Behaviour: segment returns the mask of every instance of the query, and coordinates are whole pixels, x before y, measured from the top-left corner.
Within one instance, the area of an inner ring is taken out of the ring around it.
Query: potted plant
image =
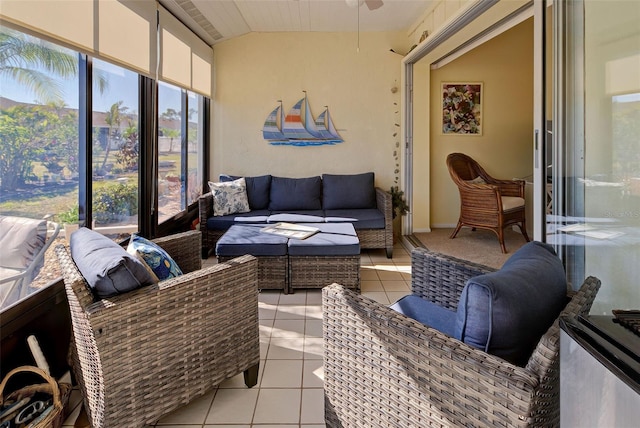
[[[58,214],[57,216],[59,220],[63,225],[65,233],[65,237],[68,244],[70,239],[71,234],[79,228],[79,212],[77,206],[68,209]]]
[[[406,201],[404,197],[404,191],[400,190],[396,184],[395,186],[391,186],[390,191],[392,203],[392,217],[393,221],[394,243],[398,239],[401,234],[401,217],[406,214],[409,210],[409,206]]]

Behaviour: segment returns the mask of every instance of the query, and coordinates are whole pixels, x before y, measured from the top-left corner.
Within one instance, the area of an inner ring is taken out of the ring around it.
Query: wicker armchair
[[[361,427],[496,426],[529,426],[550,427],[559,425],[559,328],[557,319],[540,340],[524,368],[467,345],[341,286],[334,284],[323,289],[325,421],[329,427]],[[493,269],[417,248],[412,254],[412,292],[447,308],[456,308],[459,296],[467,279]],[[573,316],[588,312],[600,285],[599,279],[589,277],[567,305],[561,315]]]
[[[452,153],[447,156],[447,166],[452,179],[459,189],[461,204],[459,220],[455,229],[450,238],[454,239],[462,226],[492,230],[498,237],[502,252],[507,252],[504,242],[503,229],[510,225],[517,225],[528,243],[529,240],[526,229],[524,190],[525,182],[521,180],[500,180],[492,177],[474,160],[468,156],[460,153]]]
[[[202,395],[226,379],[244,371],[245,383],[250,387],[257,383],[259,352],[257,261],[253,256],[243,256],[227,262],[201,269],[200,232],[193,231],[155,240],[180,265],[184,275],[107,299],[95,301],[78,269],[64,246],[58,244],[56,251],[63,273],[73,326],[72,360],[73,372],[80,385],[88,418],[92,427],[139,427],[156,422],[161,416]]]

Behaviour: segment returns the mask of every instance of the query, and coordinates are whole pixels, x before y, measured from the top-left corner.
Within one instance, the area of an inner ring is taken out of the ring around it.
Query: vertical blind
[[[0,11],[1,21],[35,35],[132,70],[149,77],[156,78],[156,66],[158,66],[159,78],[211,98],[211,86],[213,53],[212,49],[165,9],[154,1],[124,0],[30,0],[2,0]]]

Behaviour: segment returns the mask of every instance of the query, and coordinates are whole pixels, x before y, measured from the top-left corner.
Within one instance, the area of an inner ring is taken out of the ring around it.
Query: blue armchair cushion
[[[322,199],[323,197],[322,205],[325,210],[340,209],[359,209],[376,208],[376,197],[373,172],[349,175],[341,175],[323,174],[322,179],[323,188]]]
[[[455,337],[470,345],[502,358],[516,365],[524,366],[540,338],[559,315],[566,303],[567,284],[563,265],[551,246],[540,242],[528,242],[511,256],[499,271],[477,276],[468,280],[462,292],[457,311]]]
[[[266,210],[269,205],[270,188],[272,177],[271,175],[262,175],[264,176],[245,177],[246,187],[246,191],[250,208],[252,211],[257,210]],[[221,174],[218,179],[223,182],[233,181],[242,177],[223,174]]]
[[[132,234],[127,249],[128,253],[135,255],[137,252],[152,270],[160,281],[171,278],[177,277],[183,274],[177,263],[173,259],[165,250],[156,244],[136,234]]]
[[[145,266],[134,255],[128,254],[126,250],[104,235],[86,228],[81,228],[72,234],[70,241],[71,256],[96,298],[106,298],[121,294],[155,282]]]
[[[455,338],[456,312],[442,307],[434,303],[415,295],[407,295],[395,302],[390,308],[421,323],[433,328],[447,335]]]
[[[269,210],[273,211],[294,210],[322,210],[321,201],[322,184],[320,176],[304,178],[286,178],[273,176],[271,181]]]

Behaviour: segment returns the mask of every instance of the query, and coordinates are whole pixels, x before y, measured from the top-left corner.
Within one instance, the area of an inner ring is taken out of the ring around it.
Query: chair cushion
[[[154,281],[142,263],[135,256],[128,254],[126,250],[107,237],[97,232],[83,227],[79,229],[71,235],[70,244],[71,255],[76,265],[94,294],[98,298],[106,298],[133,290],[142,286],[152,284]]]
[[[273,176],[271,184],[269,209],[273,211],[294,210],[322,210],[321,201],[322,184],[320,176],[304,178],[285,178]]]
[[[7,268],[18,269],[25,269],[28,267],[45,244],[47,231],[47,221],[27,218],[8,216],[0,216],[0,247],[2,250],[2,255],[0,258],[0,266]]]
[[[540,338],[558,316],[566,303],[567,283],[563,266],[552,247],[546,244],[534,241],[526,244],[513,254],[499,271],[477,276],[468,280],[462,292],[457,311],[455,337],[474,347],[481,349],[517,365],[524,366]]]
[[[322,206],[324,210],[339,209],[359,209],[376,208],[376,197],[373,171],[368,173],[348,175],[341,175],[323,174],[322,179],[323,186],[322,201]]]
[[[211,190],[213,198],[213,216],[219,216],[238,213],[244,213],[250,211],[247,195],[245,179],[241,178],[230,182],[209,182],[209,186]]]
[[[177,263],[173,259],[166,251],[156,244],[136,234],[132,234],[127,249],[127,253],[134,255],[138,253],[146,263],[152,270],[156,276],[160,281],[179,276],[183,274]]]
[[[376,208],[371,209],[361,209],[327,210],[325,212],[325,221],[328,223],[352,222],[355,229],[359,230],[366,229],[385,229],[385,221],[384,214]]]
[[[434,328],[451,337],[455,337],[456,316],[456,312],[442,307],[434,303],[415,295],[407,295],[395,302],[390,308],[415,320],[430,327]]]
[[[525,206],[525,199],[520,197],[503,196],[501,199],[502,199],[503,211],[508,211],[512,209],[523,207]]]
[[[263,210],[267,209],[269,205],[270,190],[272,175],[262,175],[264,176],[245,177],[247,197],[248,199],[250,210]],[[226,182],[236,180],[242,177],[238,176],[233,176],[225,174],[221,174],[219,178],[221,182]]]

